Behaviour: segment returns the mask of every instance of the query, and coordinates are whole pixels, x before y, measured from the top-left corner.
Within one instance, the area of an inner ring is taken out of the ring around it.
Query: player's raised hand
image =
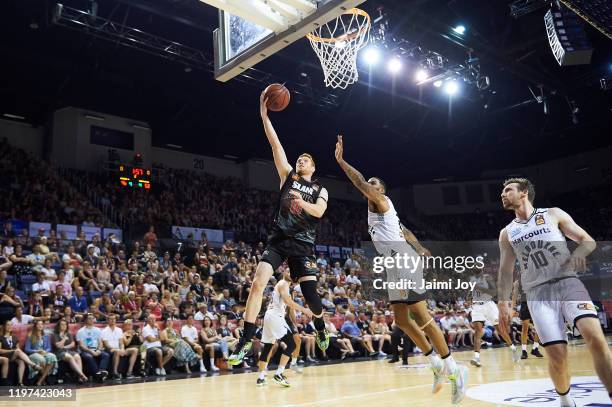
[[[265,90],[261,93],[260,98],[260,113],[262,118],[268,117],[267,116],[267,105],[268,99],[269,98],[265,97]]]
[[[335,152],[335,157],[338,163],[341,163],[343,160],[343,136],[338,134]]]
[[[573,254],[562,266],[563,269],[572,271],[577,272],[586,272],[586,259],[584,256]]]

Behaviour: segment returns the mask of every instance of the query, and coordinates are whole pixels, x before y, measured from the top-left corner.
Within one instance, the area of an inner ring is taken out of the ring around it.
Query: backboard
[[[301,38],[319,26],[339,16],[344,12],[366,1],[364,0],[199,0],[219,9],[219,28],[215,30],[213,36],[215,60],[215,79],[224,82],[229,80]]]

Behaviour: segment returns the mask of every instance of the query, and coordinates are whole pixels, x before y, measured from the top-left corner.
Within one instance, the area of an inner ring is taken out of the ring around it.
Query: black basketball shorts
[[[273,234],[269,239],[266,247],[263,253],[261,260],[270,264],[275,271],[287,259],[291,277],[294,281],[306,276],[317,276],[318,271],[314,254],[314,246],[309,243],[300,241],[283,235]]]

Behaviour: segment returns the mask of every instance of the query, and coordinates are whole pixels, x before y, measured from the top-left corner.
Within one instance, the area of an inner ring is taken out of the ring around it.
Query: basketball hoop
[[[370,16],[365,11],[355,8],[348,10],[334,20],[317,28],[307,36],[322,65],[326,86],[344,89],[358,80],[357,57],[358,51],[368,43],[371,24]]]

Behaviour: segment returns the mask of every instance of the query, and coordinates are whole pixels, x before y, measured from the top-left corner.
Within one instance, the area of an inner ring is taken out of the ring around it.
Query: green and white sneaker
[[[441,390],[443,385],[447,379],[445,374],[444,373],[443,368],[436,368],[432,367],[431,369],[434,375],[433,387],[432,388],[432,393],[437,393]]]
[[[284,387],[290,387],[290,384],[286,378],[283,374],[277,375],[278,374],[274,375],[273,380],[278,384]]]
[[[232,353],[228,359],[227,363],[231,366],[235,366],[240,364],[243,360],[247,353],[251,350],[252,346],[252,341],[243,343],[242,345],[239,344],[237,349]]]
[[[267,385],[266,377],[262,379],[258,378],[256,384],[258,387],[262,387]]]
[[[462,401],[465,396],[467,386],[468,376],[468,369],[464,366],[458,366],[456,370],[452,373],[447,376],[450,382],[452,387],[451,396],[451,400],[452,404],[458,404]]]
[[[316,342],[318,347],[323,351],[327,350],[328,346],[329,348],[329,343],[330,335],[327,329],[322,330],[324,331],[319,331],[316,336]]]

